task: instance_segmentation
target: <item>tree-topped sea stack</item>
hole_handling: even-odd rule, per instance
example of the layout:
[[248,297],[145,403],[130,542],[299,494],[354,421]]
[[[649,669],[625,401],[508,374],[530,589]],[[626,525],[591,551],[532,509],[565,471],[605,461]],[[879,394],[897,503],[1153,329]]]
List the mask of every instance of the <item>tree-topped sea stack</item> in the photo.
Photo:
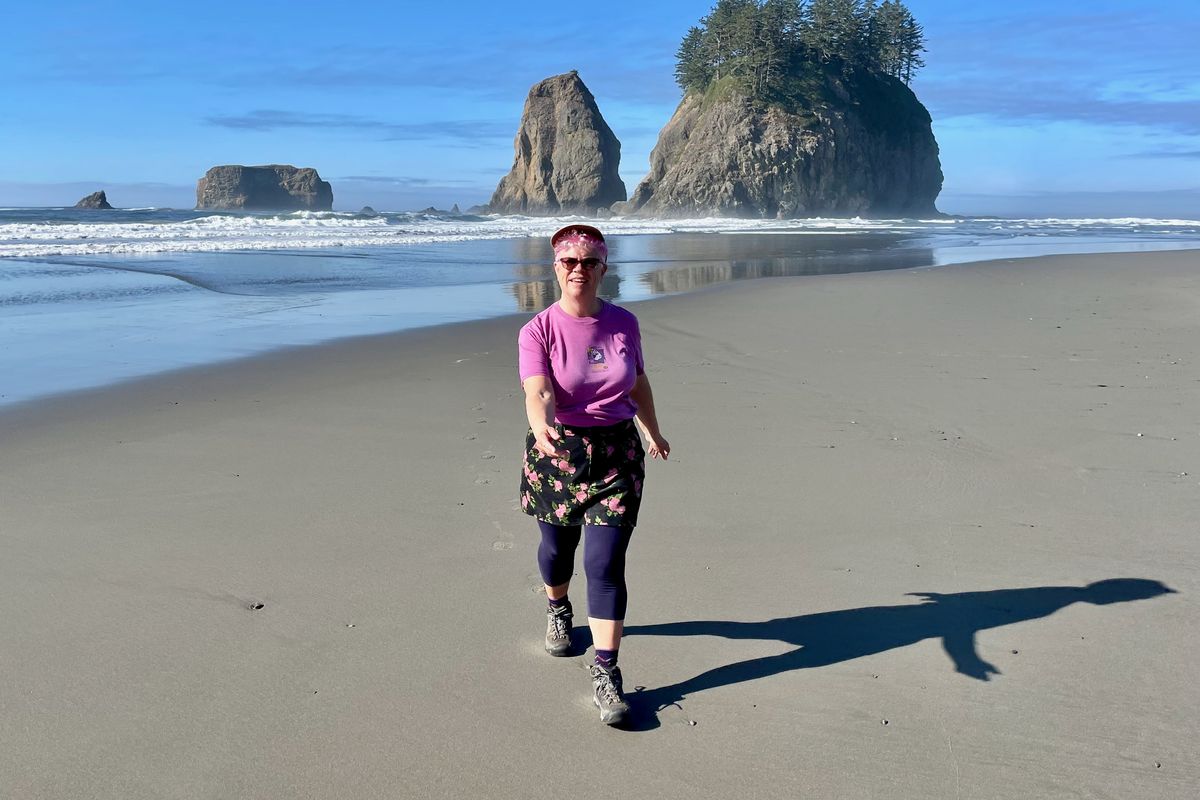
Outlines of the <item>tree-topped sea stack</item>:
[[512,171],[500,181],[489,204],[489,210],[495,213],[514,213],[536,215],[591,214],[627,197],[625,186],[619,175],[620,143],[601,115],[594,98],[575,71],[542,80],[532,87],[527,98],[515,142],[515,156]]
[[331,184],[322,180],[315,169],[281,165],[248,166],[226,165],[211,168],[197,184],[197,209],[220,210],[250,210],[283,211],[302,210],[331,211],[333,198]]
[[943,178],[928,112],[907,86],[924,51],[922,31],[903,4],[890,0],[879,5],[858,0],[765,0],[723,0],[685,37],[678,52],[676,78],[685,95],[651,153],[650,172],[627,203],[615,205],[613,211],[641,216],[732,216],[792,218],[825,215],[917,216],[933,214]]

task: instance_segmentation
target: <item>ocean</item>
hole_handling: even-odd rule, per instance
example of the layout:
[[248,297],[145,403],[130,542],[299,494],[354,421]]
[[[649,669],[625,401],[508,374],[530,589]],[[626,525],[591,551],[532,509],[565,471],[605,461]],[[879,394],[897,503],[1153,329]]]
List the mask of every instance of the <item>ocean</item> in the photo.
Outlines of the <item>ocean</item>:
[[[147,208],[100,212],[69,209],[0,208],[0,407],[151,374],[349,336],[378,333],[540,310],[556,297],[547,236],[566,222],[581,219],[398,212],[371,216],[352,213],[235,214]],[[1200,221],[1181,219],[1041,219],[949,218],[926,220],[809,219],[795,220],[595,220],[610,239],[610,267],[601,295],[618,302],[649,299],[731,280],[921,267],[1046,255],[1200,248]]]

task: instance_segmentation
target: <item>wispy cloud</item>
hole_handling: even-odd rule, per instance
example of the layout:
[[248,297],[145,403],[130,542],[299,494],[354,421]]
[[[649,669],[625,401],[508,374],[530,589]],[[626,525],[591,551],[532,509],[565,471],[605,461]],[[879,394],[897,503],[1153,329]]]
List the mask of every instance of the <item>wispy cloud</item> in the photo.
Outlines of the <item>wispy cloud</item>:
[[1173,159],[1200,159],[1200,150],[1160,150],[1158,151],[1146,151],[1129,153],[1124,155],[1125,158]]
[[383,176],[361,175],[350,175],[330,178],[335,181],[355,182],[382,185],[397,188],[423,188],[431,186],[473,185],[475,182],[459,179],[445,179],[433,180],[428,178],[409,176]]
[[211,125],[238,130],[273,131],[284,129],[323,129],[373,132],[388,141],[433,140],[454,140],[460,143],[491,142],[512,137],[513,133],[509,126],[494,120],[450,120],[413,123],[395,123],[356,115],[329,113],[297,112],[270,109],[261,109],[238,115],[216,115],[205,118],[205,122]]
[[977,85],[941,84],[927,86],[921,96],[936,120],[965,116],[984,116],[1008,122],[1033,121],[1073,121],[1099,124],[1159,127],[1187,134],[1200,134],[1200,102],[1123,101],[1103,101],[1077,88],[1073,93],[1053,81],[1027,79],[1020,82],[1001,83],[982,93]]
[[1073,121],[1110,126],[1142,126],[1187,133],[1200,133],[1200,92],[1195,81],[1179,77],[1195,75],[1195,41],[1200,40],[1200,20],[1168,9],[1141,8],[1087,14],[1048,5],[1043,13],[1029,14],[1017,7],[1006,17],[990,9],[980,17],[927,21],[929,65],[913,85],[936,119],[977,115],[1007,122]]

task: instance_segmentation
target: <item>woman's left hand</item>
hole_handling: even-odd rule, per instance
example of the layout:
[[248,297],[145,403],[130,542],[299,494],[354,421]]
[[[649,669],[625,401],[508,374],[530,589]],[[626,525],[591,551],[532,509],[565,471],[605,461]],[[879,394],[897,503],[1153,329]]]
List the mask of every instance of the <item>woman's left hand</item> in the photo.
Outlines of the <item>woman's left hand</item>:
[[646,452],[653,458],[661,458],[667,461],[670,451],[670,443],[660,434],[653,434],[646,432],[647,447]]

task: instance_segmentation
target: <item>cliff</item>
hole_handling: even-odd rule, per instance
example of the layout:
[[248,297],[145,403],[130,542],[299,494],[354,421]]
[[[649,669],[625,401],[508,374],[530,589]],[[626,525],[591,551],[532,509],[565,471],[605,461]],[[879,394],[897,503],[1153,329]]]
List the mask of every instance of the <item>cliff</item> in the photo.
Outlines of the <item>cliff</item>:
[[651,217],[720,216],[787,218],[818,216],[924,216],[936,214],[935,202],[943,180],[929,113],[901,80],[863,71],[850,76],[829,69],[822,74],[811,102],[783,106],[754,103],[726,85],[718,84],[704,94],[688,94],[662,131],[651,155],[650,173],[639,183],[630,200],[613,206],[614,213]]
[[514,145],[515,157],[511,171],[499,183],[487,208],[494,213],[515,213],[536,215],[589,214],[626,198],[626,188],[619,176],[620,143],[601,115],[594,98],[576,72],[572,72],[546,79],[532,87],[526,101]]
[[102,190],[93,193],[83,198],[75,204],[74,208],[79,209],[113,210],[113,207],[107,202],[106,193]]
[[197,209],[227,210],[331,210],[333,198],[331,185],[321,179],[316,170],[311,168],[298,168],[288,165],[243,166],[238,165],[212,167],[197,183]]

